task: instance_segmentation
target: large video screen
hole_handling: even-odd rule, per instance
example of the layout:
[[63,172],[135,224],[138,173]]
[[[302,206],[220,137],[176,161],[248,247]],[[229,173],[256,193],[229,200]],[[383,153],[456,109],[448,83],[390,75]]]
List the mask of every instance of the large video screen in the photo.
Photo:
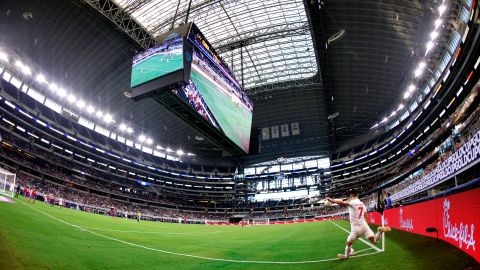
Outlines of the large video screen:
[[145,51],[133,57],[131,79],[130,87],[136,87],[140,85],[179,70],[183,69],[183,38],[182,35],[166,40],[160,44]]
[[193,53],[193,57],[190,75],[190,80],[185,84],[179,84],[173,92],[185,101],[207,121],[220,130],[232,141],[238,146],[248,153],[249,149],[253,106],[251,102],[231,72],[213,50],[200,33],[192,30],[188,38],[194,44]]

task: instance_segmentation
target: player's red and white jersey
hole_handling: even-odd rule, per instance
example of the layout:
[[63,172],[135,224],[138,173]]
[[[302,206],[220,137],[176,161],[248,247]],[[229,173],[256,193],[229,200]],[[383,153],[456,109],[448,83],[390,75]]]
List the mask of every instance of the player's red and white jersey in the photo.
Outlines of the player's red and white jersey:
[[348,207],[349,209],[350,222],[352,226],[362,226],[367,223],[366,222],[364,218],[364,215],[367,209],[366,208],[364,204],[357,198],[358,199],[351,200]]

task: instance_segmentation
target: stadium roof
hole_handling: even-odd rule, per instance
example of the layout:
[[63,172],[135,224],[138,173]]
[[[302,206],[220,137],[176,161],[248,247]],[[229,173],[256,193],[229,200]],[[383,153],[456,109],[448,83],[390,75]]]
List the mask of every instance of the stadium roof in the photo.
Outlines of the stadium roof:
[[[365,132],[386,113],[390,113],[402,98],[405,84],[409,83],[411,73],[428,36],[438,3],[431,1],[388,0],[384,1],[346,0],[323,1],[321,7],[316,0],[282,0],[274,1],[192,0],[189,21],[195,22],[241,81],[241,53],[244,60],[244,81],[254,103],[253,129],[280,127],[284,124],[299,123],[301,134],[262,142],[263,156],[269,147],[276,150],[270,157],[308,155],[317,155],[331,143],[354,139]],[[123,91],[129,86],[131,58],[138,51],[151,45],[154,37],[185,21],[189,0],[172,1],[82,0],[27,0],[23,1],[5,0],[0,7],[0,46],[4,45],[31,59],[47,77],[95,107],[110,112],[119,125],[124,120],[138,132],[151,136],[156,144],[175,146],[197,153],[199,157],[217,158],[222,156],[222,151],[206,140],[196,140],[197,133],[150,99],[134,102],[123,95]],[[331,130],[327,130],[328,116],[338,112],[333,129],[336,137],[330,141]],[[346,31],[343,37],[325,47],[326,40],[341,29]],[[448,10],[453,10],[457,1],[449,3]],[[445,44],[445,38],[438,37],[439,44]]]
[[[243,78],[245,89],[261,85],[310,77],[314,76],[317,72],[317,68],[311,33],[303,1],[299,0],[277,0],[255,1],[250,0],[232,1],[208,0],[192,0],[189,14],[189,0],[145,0],[141,1],[121,0],[113,0],[136,20],[153,36],[157,36],[185,22],[186,16],[198,26],[209,41],[217,50],[233,70],[240,82]],[[243,73],[241,70],[243,57]]]

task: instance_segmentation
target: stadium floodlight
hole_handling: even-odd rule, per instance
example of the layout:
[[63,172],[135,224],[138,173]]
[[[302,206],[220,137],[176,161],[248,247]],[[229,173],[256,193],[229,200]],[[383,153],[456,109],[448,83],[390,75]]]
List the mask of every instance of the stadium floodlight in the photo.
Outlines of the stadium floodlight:
[[165,149],[159,145],[157,145],[156,148],[161,150]]
[[103,119],[106,123],[110,123],[113,122],[113,117],[109,114],[108,113],[106,114],[105,115]]
[[416,78],[420,76],[423,72],[423,70],[424,70],[426,66],[426,62],[425,61],[421,61],[423,62],[420,62],[417,68],[414,73],[415,77]]
[[119,128],[121,131],[125,131],[127,128],[126,124],[122,123],[123,124],[120,124]]
[[175,151],[167,147],[166,150],[168,152],[172,152]]
[[382,123],[383,123],[387,122],[388,118],[386,117],[385,116],[381,122]]
[[412,92],[416,89],[415,85],[411,84],[410,86],[409,84],[408,91],[408,92]]
[[6,53],[2,52],[0,52],[0,60],[5,61],[3,62],[8,62],[8,55]]
[[371,129],[373,129],[379,126],[379,123],[377,123],[370,128]]
[[402,110],[404,108],[404,104],[402,103],[401,103],[398,108],[397,110]]
[[96,117],[100,118],[103,117],[103,112],[101,111],[97,111],[96,113]]
[[404,94],[404,99],[408,99],[410,97],[411,93],[408,91],[407,90]]
[[429,41],[426,45],[426,54],[432,49],[434,45],[433,41]]
[[38,74],[36,77],[37,82],[42,83],[47,83],[45,76],[42,74]]
[[432,31],[430,34],[431,40],[435,40],[438,36],[440,34],[436,31]]
[[130,127],[127,128],[127,133],[133,133],[133,129]]
[[394,116],[396,113],[396,111],[392,111],[392,112],[389,117],[389,118]]
[[438,11],[439,9],[439,15],[442,16],[444,12],[445,12],[447,7],[445,7],[447,6],[443,4],[439,7]]
[[150,145],[151,143],[152,145],[153,141],[151,138],[147,138],[146,141],[146,143]]
[[90,114],[94,112],[95,111],[93,106],[92,105],[88,105],[86,109],[86,111]]
[[146,137],[142,134],[141,134],[138,139],[140,142],[144,142],[146,139]]
[[81,109],[83,109],[86,105],[84,101],[83,100],[79,100],[77,103],[77,107]]
[[63,88],[58,88],[57,94],[62,98],[65,96],[66,96],[67,93],[66,92]]
[[180,149],[176,151],[176,154],[180,156],[182,156],[186,153],[182,150]]
[[56,92],[58,90],[58,86],[54,83],[50,83],[49,85],[49,89],[54,92]]
[[21,71],[22,72],[27,75],[31,75],[31,70],[28,66],[24,65],[21,61],[17,60],[15,64]]
[[435,30],[441,25],[442,21],[440,18],[438,19],[436,19],[434,23],[435,27]]
[[71,94],[67,97],[67,101],[70,103],[73,103],[76,99],[74,95],[72,94]]

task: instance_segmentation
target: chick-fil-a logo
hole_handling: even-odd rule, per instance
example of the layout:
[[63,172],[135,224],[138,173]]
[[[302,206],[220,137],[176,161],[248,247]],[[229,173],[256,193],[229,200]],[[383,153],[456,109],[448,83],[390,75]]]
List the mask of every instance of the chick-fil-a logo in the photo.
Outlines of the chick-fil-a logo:
[[403,208],[401,208],[399,209],[400,223],[400,228],[402,228],[408,230],[413,230],[413,220],[411,219],[403,219]]
[[450,220],[450,215],[449,211],[451,206],[449,199],[445,199],[443,205],[443,221],[444,237],[448,239],[448,238],[452,239],[458,243],[459,248],[462,248],[463,245],[466,245],[466,249],[467,251],[471,246],[474,252],[475,251],[474,224],[464,224],[461,222],[458,227],[456,223],[452,223]]

